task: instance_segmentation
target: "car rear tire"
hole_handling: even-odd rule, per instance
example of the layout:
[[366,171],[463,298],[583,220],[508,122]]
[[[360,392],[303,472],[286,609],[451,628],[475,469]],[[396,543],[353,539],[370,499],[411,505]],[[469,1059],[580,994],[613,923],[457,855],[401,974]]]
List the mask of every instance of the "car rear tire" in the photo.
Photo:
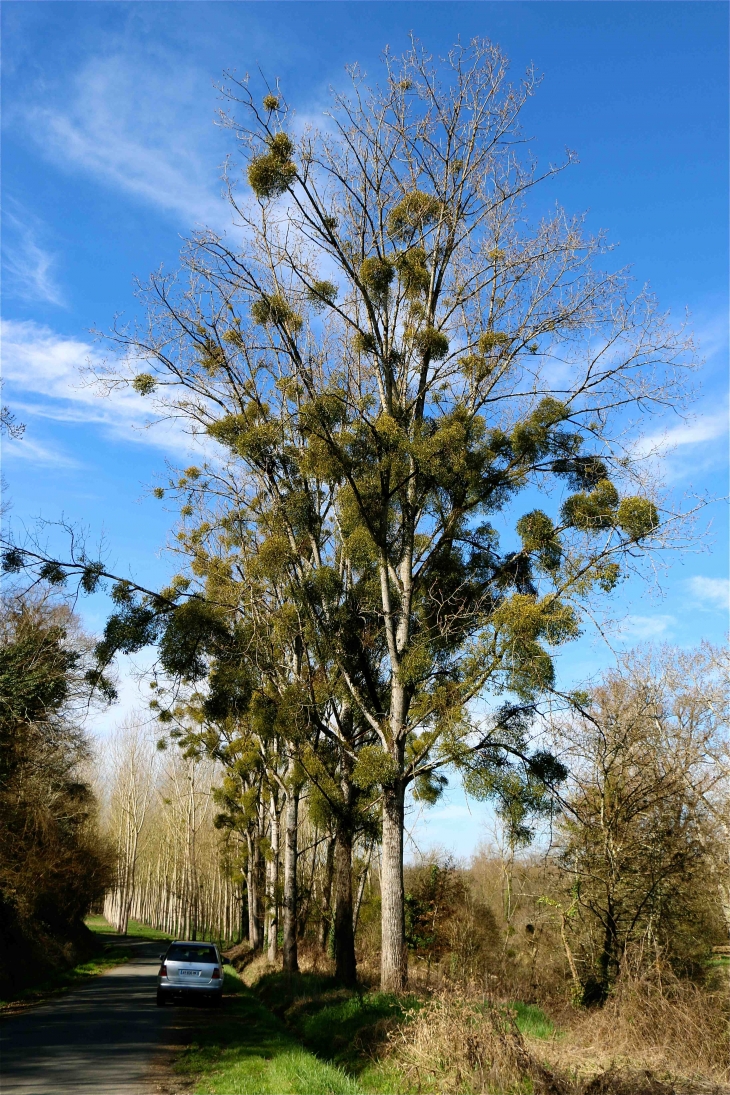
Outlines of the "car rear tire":
[[158,991],[156,997],[156,1004],[158,1007],[162,1007],[166,1005],[167,1001],[167,997],[163,992]]
[[215,1008],[220,1008],[222,1004],[221,994],[216,993],[211,999],[211,1005]]

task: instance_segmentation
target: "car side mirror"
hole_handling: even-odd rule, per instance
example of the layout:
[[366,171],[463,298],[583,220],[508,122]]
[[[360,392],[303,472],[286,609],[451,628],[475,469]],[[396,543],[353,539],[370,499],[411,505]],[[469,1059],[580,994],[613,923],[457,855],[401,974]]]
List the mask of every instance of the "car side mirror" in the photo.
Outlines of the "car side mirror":
[[159,958],[161,961],[164,960],[165,956],[164,952],[159,955]]
[[232,966],[232,962],[227,958],[223,957],[225,958],[222,958],[222,963],[223,965]]

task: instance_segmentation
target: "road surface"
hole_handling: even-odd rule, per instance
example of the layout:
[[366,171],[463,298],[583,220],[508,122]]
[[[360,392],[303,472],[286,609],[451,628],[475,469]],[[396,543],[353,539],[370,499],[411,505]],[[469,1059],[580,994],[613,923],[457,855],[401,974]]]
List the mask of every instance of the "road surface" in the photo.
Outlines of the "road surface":
[[0,1019],[0,1094],[11,1095],[151,1095],[155,1092],[178,1090],[161,1082],[159,1068],[165,1058],[165,1051],[189,1041],[187,1034],[202,1017],[200,1006],[170,1006],[158,1008],[155,1001],[156,975],[164,943],[123,943],[133,951],[134,959],[45,1004]]

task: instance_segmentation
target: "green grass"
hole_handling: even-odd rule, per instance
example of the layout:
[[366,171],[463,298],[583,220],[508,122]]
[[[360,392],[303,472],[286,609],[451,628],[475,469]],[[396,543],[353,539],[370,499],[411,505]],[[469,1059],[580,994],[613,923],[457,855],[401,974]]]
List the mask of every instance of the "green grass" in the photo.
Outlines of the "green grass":
[[[379,1095],[407,1095],[412,1089],[394,1061],[377,1059],[387,1041],[388,1032],[414,1015],[424,1003],[414,996],[399,996],[377,992],[358,993],[339,987],[333,978],[311,973],[287,974],[280,971],[266,973],[249,989],[237,974],[226,971],[224,1011],[214,1013],[200,1024],[195,1042],[183,1052],[175,1067],[178,1072],[195,1077],[197,1095],[310,1095],[352,1093]],[[511,1004],[519,1029],[529,1037],[547,1039],[560,1033],[540,1008],[517,1001]]]
[[422,1003],[414,996],[398,996],[381,992],[359,993],[338,986],[333,978],[309,973],[289,974],[278,972],[264,975],[257,983],[254,990],[259,999],[283,1020],[289,1030],[313,1053],[345,1069],[351,1076],[367,1071],[378,1048],[386,1039],[387,1031],[416,1012]]
[[195,1076],[197,1095],[357,1095],[362,1090],[342,1069],[317,1057],[297,1042],[281,1021],[244,985],[236,974],[226,970],[225,979],[226,998],[222,1012],[213,1012],[210,1021],[201,1024],[196,1041],[183,1052],[174,1067],[179,1074]]
[[549,1039],[559,1032],[550,1018],[536,1005],[525,1004],[520,1001],[510,1002],[510,1008],[516,1012],[516,1025],[523,1035],[538,1039]]
[[[159,941],[170,941],[172,937],[167,933],[158,930],[134,920],[130,919],[128,923],[127,937],[142,940]],[[86,917],[85,922],[92,932],[99,935],[117,934],[116,929],[106,921],[105,917],[98,915]]]

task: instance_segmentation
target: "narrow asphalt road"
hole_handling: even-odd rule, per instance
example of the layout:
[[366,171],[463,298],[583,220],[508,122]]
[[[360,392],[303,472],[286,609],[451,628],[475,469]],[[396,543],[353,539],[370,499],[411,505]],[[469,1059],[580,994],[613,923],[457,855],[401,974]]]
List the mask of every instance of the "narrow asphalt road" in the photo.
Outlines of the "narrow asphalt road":
[[78,1095],[83,1092],[98,1095],[150,1095],[154,1092],[176,1089],[160,1082],[159,1067],[167,1051],[190,1040],[187,1034],[202,1017],[199,1005],[157,1008],[155,1000],[156,975],[164,943],[126,943],[133,952],[133,960],[92,979],[85,985],[38,1007],[0,1019],[0,1092],[4,1095]]

